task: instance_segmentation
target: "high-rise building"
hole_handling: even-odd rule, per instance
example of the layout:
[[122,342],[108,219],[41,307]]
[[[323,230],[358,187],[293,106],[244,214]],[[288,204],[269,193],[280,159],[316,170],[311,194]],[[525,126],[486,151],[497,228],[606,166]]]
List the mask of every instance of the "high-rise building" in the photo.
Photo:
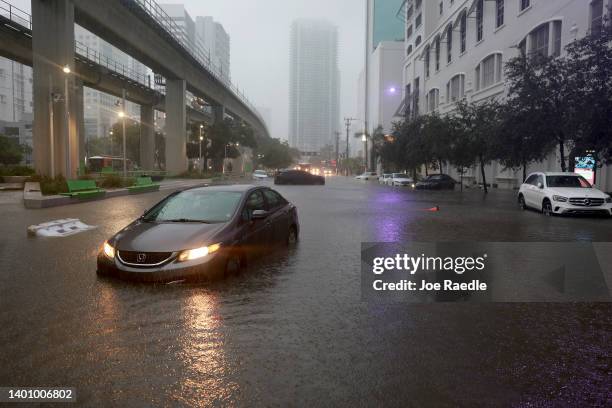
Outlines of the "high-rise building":
[[230,65],[230,37],[224,28],[222,24],[214,21],[213,17],[207,16],[203,17],[199,16],[195,20],[196,34],[202,43],[205,51],[207,50],[210,54],[211,59],[215,66],[220,69],[223,77],[229,79],[231,78]]
[[[84,116],[85,140],[90,140],[94,138],[108,136],[114,123],[117,122],[118,111],[120,110],[118,97],[86,87],[84,89]],[[81,47],[87,47],[92,51],[101,55],[124,66],[134,72],[142,76],[147,75],[148,71],[147,67],[128,55],[92,33],[79,26],[75,26],[75,40],[79,42]],[[138,118],[140,114],[140,110],[138,105],[128,102],[126,108],[129,117]]]
[[[441,0],[437,1],[406,0],[403,9],[403,16],[406,22],[405,58],[403,63],[404,101],[401,107],[406,117],[432,112],[444,114],[454,111],[457,100],[476,102],[492,99],[503,100],[507,97],[508,87],[504,72],[504,63],[520,54],[552,56],[563,55],[565,47],[573,41],[598,28],[606,14],[608,1],[598,0],[589,1],[581,0],[554,1],[546,0]],[[486,180],[501,187],[514,188],[521,183],[522,173],[505,169],[497,162],[486,167]],[[612,189],[612,165],[597,170],[597,184],[608,192]],[[541,170],[556,171],[560,169],[559,158],[553,153],[547,160],[532,165],[527,171]],[[462,178],[477,183],[482,182],[480,172],[473,169]],[[457,177],[455,170],[450,166],[444,170]]]
[[32,68],[2,57],[1,57],[0,60],[0,121],[17,122],[21,121],[24,114],[32,113]]
[[193,49],[197,46],[200,47],[203,45],[198,43],[196,33],[196,27],[194,21],[185,8],[183,4],[160,4],[160,6],[172,21],[174,23],[168,25],[169,30],[177,37],[185,39],[188,45]]
[[339,86],[340,76],[338,66],[338,38],[337,27],[325,21],[301,19],[293,22],[291,27],[290,66],[290,112],[289,141],[291,146],[297,148],[306,156],[317,155],[322,147],[335,143],[335,132],[340,131],[339,104]]

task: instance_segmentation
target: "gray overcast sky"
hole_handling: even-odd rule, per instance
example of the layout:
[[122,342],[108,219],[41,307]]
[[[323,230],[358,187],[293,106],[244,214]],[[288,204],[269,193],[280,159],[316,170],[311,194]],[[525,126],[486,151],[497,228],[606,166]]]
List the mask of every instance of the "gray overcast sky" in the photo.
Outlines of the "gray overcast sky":
[[223,24],[231,38],[231,69],[233,82],[243,89],[252,102],[259,106],[267,107],[271,110],[272,122],[271,131],[274,137],[287,138],[288,127],[289,73],[289,40],[290,24],[294,19],[303,17],[324,18],[339,27],[339,66],[341,73],[341,116],[355,116],[357,107],[357,80],[364,63],[365,11],[365,0],[166,0],[159,3],[179,3],[184,4],[191,16],[210,15]]
[[[158,0],[158,3],[183,3],[192,17],[210,15],[223,24],[231,38],[231,69],[233,82],[241,88],[255,105],[270,108],[272,120],[271,132],[273,137],[286,139],[288,130],[289,56],[289,43],[290,23],[297,18],[324,18],[339,27],[339,66],[341,74],[341,117],[355,115],[357,107],[357,80],[364,63],[365,11],[365,0]],[[8,0],[15,5],[30,11],[30,0]]]

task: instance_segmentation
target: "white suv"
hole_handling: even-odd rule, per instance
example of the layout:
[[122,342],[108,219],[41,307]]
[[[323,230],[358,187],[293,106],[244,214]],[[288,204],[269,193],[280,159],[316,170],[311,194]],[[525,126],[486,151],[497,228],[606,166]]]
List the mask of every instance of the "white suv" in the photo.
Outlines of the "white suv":
[[355,177],[356,178],[354,179],[367,181],[372,180],[378,180],[378,176],[376,172],[366,172],[362,174]]
[[561,173],[540,172],[530,174],[521,186],[518,195],[518,202],[521,209],[531,208],[542,211],[545,215],[562,214],[599,214],[612,216],[612,198],[608,195],[590,185],[588,181],[578,174],[572,173]]

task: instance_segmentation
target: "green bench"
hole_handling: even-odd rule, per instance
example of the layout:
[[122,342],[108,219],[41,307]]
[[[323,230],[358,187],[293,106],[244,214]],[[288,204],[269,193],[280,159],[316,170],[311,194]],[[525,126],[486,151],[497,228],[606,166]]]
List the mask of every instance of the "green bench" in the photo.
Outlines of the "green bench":
[[94,180],[67,180],[68,192],[66,193],[61,193],[61,195],[70,197],[75,198],[91,198],[104,196],[106,192],[102,189],[98,188]]
[[146,192],[159,191],[160,185],[152,181],[151,177],[145,176],[140,177],[136,178],[136,183],[132,186],[128,187],[130,194],[140,193],[142,192]]

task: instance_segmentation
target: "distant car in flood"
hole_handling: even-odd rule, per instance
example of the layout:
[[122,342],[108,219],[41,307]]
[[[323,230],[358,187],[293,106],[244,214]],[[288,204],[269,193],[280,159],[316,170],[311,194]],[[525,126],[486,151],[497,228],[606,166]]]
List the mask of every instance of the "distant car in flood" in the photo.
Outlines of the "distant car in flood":
[[371,180],[378,180],[378,176],[376,172],[364,172],[364,173],[355,177],[356,180],[368,181]]
[[288,170],[286,171],[282,171],[277,174],[274,179],[274,184],[279,185],[325,185],[325,176],[315,175],[310,173],[306,171],[298,170]]
[[424,179],[420,181],[415,184],[415,189],[420,190],[453,190],[457,183],[453,178],[445,174],[433,174],[428,176]]
[[268,174],[263,170],[255,170],[253,173],[252,178],[253,176],[253,180],[267,180],[268,178]]

